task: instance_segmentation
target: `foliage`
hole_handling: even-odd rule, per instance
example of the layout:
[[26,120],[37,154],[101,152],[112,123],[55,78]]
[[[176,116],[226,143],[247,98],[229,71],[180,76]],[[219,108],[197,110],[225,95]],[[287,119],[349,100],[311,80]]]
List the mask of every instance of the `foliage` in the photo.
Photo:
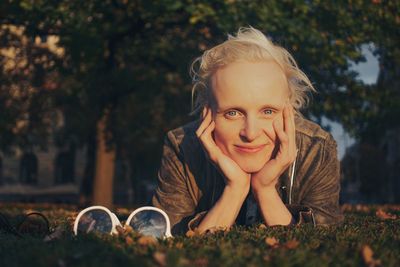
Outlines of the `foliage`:
[[[23,27],[23,33],[29,41],[25,47],[3,26],[0,31],[0,48],[17,48],[22,52],[26,51],[27,68],[14,68],[11,75],[0,66],[0,132],[0,148],[5,151],[13,146],[46,145],[52,121],[58,120],[57,114],[62,114],[63,123],[54,129],[56,145],[72,142],[88,147],[86,177],[93,176],[95,150],[96,124],[105,112],[110,112],[107,137],[110,144],[116,144],[119,156],[132,161],[132,169],[138,168],[153,169],[158,163],[164,132],[193,119],[187,116],[190,110],[190,82],[188,71],[190,62],[205,50],[225,40],[227,34],[236,32],[239,27],[250,25],[261,30],[293,54],[300,67],[311,79],[318,91],[309,109],[304,111],[306,116],[319,120],[324,117],[340,122],[354,135],[377,143],[383,129],[398,128],[399,100],[398,71],[400,55],[398,38],[400,26],[400,1],[296,1],[292,0],[276,1],[222,0],[204,1],[182,0],[149,1],[107,0],[68,1],[36,0],[5,0],[0,5],[0,25],[11,25]],[[351,63],[365,61],[360,49],[363,44],[370,44],[381,65],[380,84],[366,86],[350,68]],[[65,52],[60,56],[34,45],[37,39],[45,39],[50,36],[57,36],[59,40],[57,44]],[[18,88],[21,97],[15,98],[11,88]],[[14,131],[22,120],[22,131]],[[51,91],[47,90],[49,80],[53,86]],[[1,63],[7,59],[1,56]]]
[[[52,206],[43,207],[37,206],[29,207],[41,211],[47,215],[55,226],[62,225],[67,231],[62,238],[48,242],[28,237],[21,239],[2,233],[0,237],[0,266],[148,266],[333,266],[380,266],[397,266],[400,261],[400,228],[399,222],[400,210],[398,206],[352,206],[344,205],[346,221],[340,226],[324,226],[314,227],[307,225],[288,227],[278,226],[270,228],[260,224],[249,228],[236,226],[229,231],[218,231],[200,236],[196,235],[191,237],[179,236],[169,240],[158,240],[142,237],[134,233],[116,236],[102,236],[92,235],[72,237],[70,225],[77,213],[70,208],[63,209]],[[8,215],[15,216],[25,211],[28,207],[2,206],[2,211],[7,211]],[[128,216],[128,209],[118,209],[119,217]]]
[[[227,33],[233,33],[241,26],[251,25],[263,31],[294,54],[301,68],[309,75],[319,91],[308,114],[316,118],[326,116],[333,120],[342,121],[349,130],[361,128],[360,115],[368,116],[371,111],[366,109],[365,100],[374,103],[372,97],[376,91],[364,86],[357,78],[357,74],[349,69],[350,63],[364,60],[359,47],[364,43],[375,43],[375,53],[381,58],[395,59],[398,53],[398,45],[394,38],[398,32],[398,4],[390,1],[386,4],[376,1],[369,3],[362,1],[342,1],[338,3],[323,1],[302,2],[294,1],[232,1],[218,0],[203,2],[185,0],[152,2],[144,1],[101,1],[95,0],[80,2],[42,0],[38,1],[6,1],[3,5],[3,12],[7,14],[2,20],[2,24],[10,23],[26,27],[25,34],[31,37],[53,35],[61,37],[58,44],[66,50],[62,63],[57,65],[60,74],[56,96],[56,106],[63,109],[66,123],[62,139],[72,135],[86,144],[87,137],[93,135],[94,123],[100,116],[106,106],[111,106],[115,111],[115,121],[110,123],[110,127],[119,142],[133,146],[134,154],[143,156],[150,146],[157,147],[164,132],[188,120],[187,114],[190,108],[190,84],[187,70],[190,61],[204,50],[224,40]],[[138,143],[137,139],[145,139]]]

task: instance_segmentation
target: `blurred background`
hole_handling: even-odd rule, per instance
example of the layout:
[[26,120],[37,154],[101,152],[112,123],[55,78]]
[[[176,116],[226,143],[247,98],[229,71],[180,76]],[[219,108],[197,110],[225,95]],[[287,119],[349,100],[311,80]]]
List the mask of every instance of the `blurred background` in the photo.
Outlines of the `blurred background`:
[[225,40],[228,33],[235,33],[240,26],[252,26],[262,31],[290,52],[318,90],[304,115],[330,131],[338,142],[339,156],[342,163],[342,203],[400,203],[400,176],[397,169],[400,165],[400,67],[400,2],[378,0],[350,1],[306,1],[284,0],[276,1],[224,0],[197,1],[193,0],[87,0],[83,1],[51,0],[1,0],[0,5],[0,202],[48,202],[86,205],[93,204],[142,205],[148,202],[155,186],[164,135],[167,131],[190,121],[191,86],[189,68],[191,61],[207,49]]

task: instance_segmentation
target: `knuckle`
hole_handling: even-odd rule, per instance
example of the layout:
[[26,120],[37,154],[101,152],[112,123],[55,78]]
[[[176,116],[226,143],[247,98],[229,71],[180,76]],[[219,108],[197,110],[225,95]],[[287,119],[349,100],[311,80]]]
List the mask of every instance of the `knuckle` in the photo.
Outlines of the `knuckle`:
[[203,134],[199,136],[199,138],[203,143],[204,145],[206,142],[206,136]]
[[287,136],[283,135],[282,134],[281,142],[287,144],[288,143],[288,139]]
[[201,133],[200,128],[195,131],[197,132],[195,132],[198,137],[200,137]]

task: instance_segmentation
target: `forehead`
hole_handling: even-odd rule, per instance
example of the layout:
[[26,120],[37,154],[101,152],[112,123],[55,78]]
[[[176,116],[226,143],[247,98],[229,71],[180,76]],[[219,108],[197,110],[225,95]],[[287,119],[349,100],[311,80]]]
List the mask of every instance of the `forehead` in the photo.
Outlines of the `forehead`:
[[288,96],[289,91],[288,86],[287,79],[283,71],[277,63],[272,61],[249,62],[243,61],[231,63],[224,67],[217,70],[212,77],[211,81],[213,94],[216,104],[218,108],[228,108],[232,106],[239,106],[245,108],[249,108],[268,105],[276,107],[282,108]]

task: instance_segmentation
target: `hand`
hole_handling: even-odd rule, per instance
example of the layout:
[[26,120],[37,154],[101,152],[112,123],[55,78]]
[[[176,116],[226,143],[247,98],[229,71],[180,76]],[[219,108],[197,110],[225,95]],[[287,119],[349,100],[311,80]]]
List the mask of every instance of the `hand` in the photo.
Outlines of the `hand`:
[[222,152],[220,148],[216,144],[213,138],[212,134],[215,128],[215,122],[212,117],[212,113],[210,107],[205,107],[203,110],[203,120],[196,132],[196,134],[200,140],[208,156],[213,163],[219,170],[224,176],[226,185],[233,188],[240,190],[246,189],[249,190],[250,184],[250,175],[242,170],[236,162]]
[[251,188],[256,192],[267,189],[271,189],[275,190],[275,186],[280,176],[295,160],[297,152],[295,140],[295,128],[293,107],[287,103],[283,111],[283,121],[281,117],[274,119],[273,124],[274,130],[276,134],[276,153],[275,157],[268,161],[260,171],[252,174],[251,181]]

